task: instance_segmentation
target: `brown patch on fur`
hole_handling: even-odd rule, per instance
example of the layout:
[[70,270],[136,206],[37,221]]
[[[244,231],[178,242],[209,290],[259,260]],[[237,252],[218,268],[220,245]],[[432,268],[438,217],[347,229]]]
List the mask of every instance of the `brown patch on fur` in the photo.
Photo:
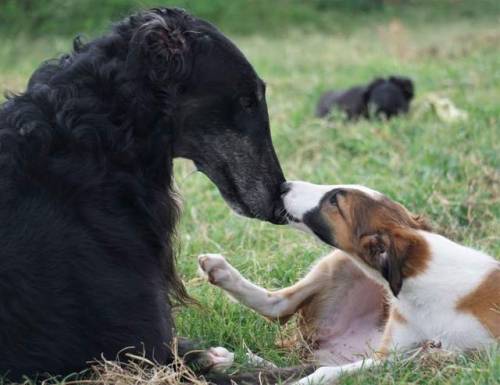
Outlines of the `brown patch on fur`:
[[500,267],[491,272],[474,291],[461,299],[456,306],[457,310],[464,312],[473,314],[490,332],[495,338],[500,339]]
[[369,266],[381,272],[384,277],[389,283],[393,294],[397,296],[401,287],[403,279],[421,274],[427,269],[430,256],[428,245],[416,230],[430,230],[430,227],[423,217],[410,213],[406,208],[384,196],[375,197],[354,189],[346,189],[336,192],[333,199],[325,200],[321,212],[331,228],[337,246],[349,253],[360,258]]
[[403,206],[384,196],[377,199],[358,191],[349,191],[350,203],[348,208],[350,209],[351,225],[354,235],[358,238],[364,234],[368,234],[377,231],[384,230],[389,231],[393,229],[404,228],[409,229],[430,231],[431,227],[423,217],[419,215],[415,215],[410,212]]
[[399,258],[403,258],[402,273],[403,278],[413,277],[422,274],[427,268],[430,258],[430,251],[427,243],[417,232],[407,229],[397,229],[392,232],[392,236],[394,244],[396,256]]
[[355,251],[354,248],[352,236],[352,227],[350,218],[341,212],[338,208],[331,206],[327,206],[322,208],[322,215],[325,216],[328,223],[333,225],[335,237],[338,246],[343,250],[348,253],[352,253]]

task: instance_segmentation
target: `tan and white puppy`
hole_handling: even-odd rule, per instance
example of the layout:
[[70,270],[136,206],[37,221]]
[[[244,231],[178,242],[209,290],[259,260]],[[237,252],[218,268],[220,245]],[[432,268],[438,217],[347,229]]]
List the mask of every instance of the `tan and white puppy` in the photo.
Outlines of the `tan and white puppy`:
[[289,182],[284,190],[283,200],[291,225],[314,234],[323,241],[338,249],[324,258],[299,282],[288,288],[271,292],[257,286],[248,281],[221,256],[212,254],[200,256],[199,264],[212,283],[222,288],[242,303],[269,318],[285,321],[296,312],[301,313],[300,328],[310,345],[315,359],[322,366],[309,376],[300,380],[298,384],[330,383],[343,374],[374,365],[393,351],[404,351],[430,340],[437,341],[444,349],[460,351],[485,347],[500,339],[500,263],[490,256],[459,244],[432,232],[424,221],[382,194],[362,186],[350,185],[324,186],[301,182]]

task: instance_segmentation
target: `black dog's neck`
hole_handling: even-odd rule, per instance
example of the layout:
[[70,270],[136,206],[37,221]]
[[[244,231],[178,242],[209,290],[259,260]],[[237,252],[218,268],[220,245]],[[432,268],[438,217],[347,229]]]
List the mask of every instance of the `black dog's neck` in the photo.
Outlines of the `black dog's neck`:
[[172,142],[169,117],[162,115],[162,110],[148,90],[139,86],[139,82],[120,73],[119,67],[125,63],[117,59],[109,66],[109,58],[104,59],[102,67],[88,52],[81,52],[72,58],[45,64],[35,72],[25,93],[11,98],[0,108],[0,143],[4,167],[6,156],[11,158],[12,173],[18,168],[25,170],[30,184],[34,183],[45,193],[58,200],[71,202],[72,207],[91,204],[94,211],[112,218],[115,213],[128,213],[129,219],[141,231],[138,235],[149,247],[170,286],[169,293],[171,297],[183,301],[189,298],[175,271],[172,238],[179,214],[172,187],[173,167]]
[[0,111],[0,120],[3,128],[11,129],[3,132],[15,136],[12,144],[17,143],[16,152],[26,153],[22,160],[37,165],[46,162],[46,158],[75,152],[80,157],[99,159],[125,172],[138,171],[145,177],[150,177],[151,181],[163,185],[171,176],[172,151],[171,146],[171,122],[158,103],[152,91],[145,88],[142,79],[134,79],[119,69],[126,63],[118,58],[109,65],[109,58],[102,59],[105,64],[101,65],[94,57],[97,53],[85,51],[64,57],[57,62],[49,62],[38,69],[31,78],[28,89],[24,94],[11,98]]

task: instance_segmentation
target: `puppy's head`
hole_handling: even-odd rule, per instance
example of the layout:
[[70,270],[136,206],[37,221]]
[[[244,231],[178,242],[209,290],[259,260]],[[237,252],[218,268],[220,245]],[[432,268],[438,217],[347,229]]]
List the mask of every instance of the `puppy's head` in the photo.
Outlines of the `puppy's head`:
[[392,76],[387,79],[377,78],[368,85],[363,96],[368,109],[373,108],[376,115],[384,115],[388,118],[399,114],[408,112],[409,108],[410,102],[414,95],[414,88],[413,83],[409,78]]
[[429,230],[429,226],[421,217],[411,214],[407,209],[378,192],[360,185],[316,185],[304,182],[288,182],[283,188],[283,201],[290,223],[296,227],[311,232],[324,242],[347,252],[358,261],[387,280],[391,289],[395,296],[399,293],[404,278],[413,275],[419,269],[423,269],[426,261],[408,257],[424,252],[425,245],[421,242],[421,238],[415,230]]

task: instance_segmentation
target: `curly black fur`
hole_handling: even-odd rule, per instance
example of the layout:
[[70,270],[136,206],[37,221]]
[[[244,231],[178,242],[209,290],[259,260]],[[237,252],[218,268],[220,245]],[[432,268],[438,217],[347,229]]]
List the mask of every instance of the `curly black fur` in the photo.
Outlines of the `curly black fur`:
[[279,201],[279,186],[284,179],[271,143],[262,82],[237,48],[210,24],[175,9],[156,9],[136,14],[116,24],[107,35],[85,44],[76,39],[72,53],[45,63],[33,73],[25,93],[10,97],[0,108],[0,343],[0,373],[13,378],[40,373],[63,374],[83,369],[87,361],[103,356],[113,360],[123,348],[131,347],[160,362],[169,362],[171,354],[169,347],[173,334],[172,306],[176,302],[186,302],[188,296],[176,271],[172,243],[179,212],[172,184],[172,159],[177,156],[189,157],[214,181],[227,201],[238,211],[248,216],[279,222],[274,203]]

